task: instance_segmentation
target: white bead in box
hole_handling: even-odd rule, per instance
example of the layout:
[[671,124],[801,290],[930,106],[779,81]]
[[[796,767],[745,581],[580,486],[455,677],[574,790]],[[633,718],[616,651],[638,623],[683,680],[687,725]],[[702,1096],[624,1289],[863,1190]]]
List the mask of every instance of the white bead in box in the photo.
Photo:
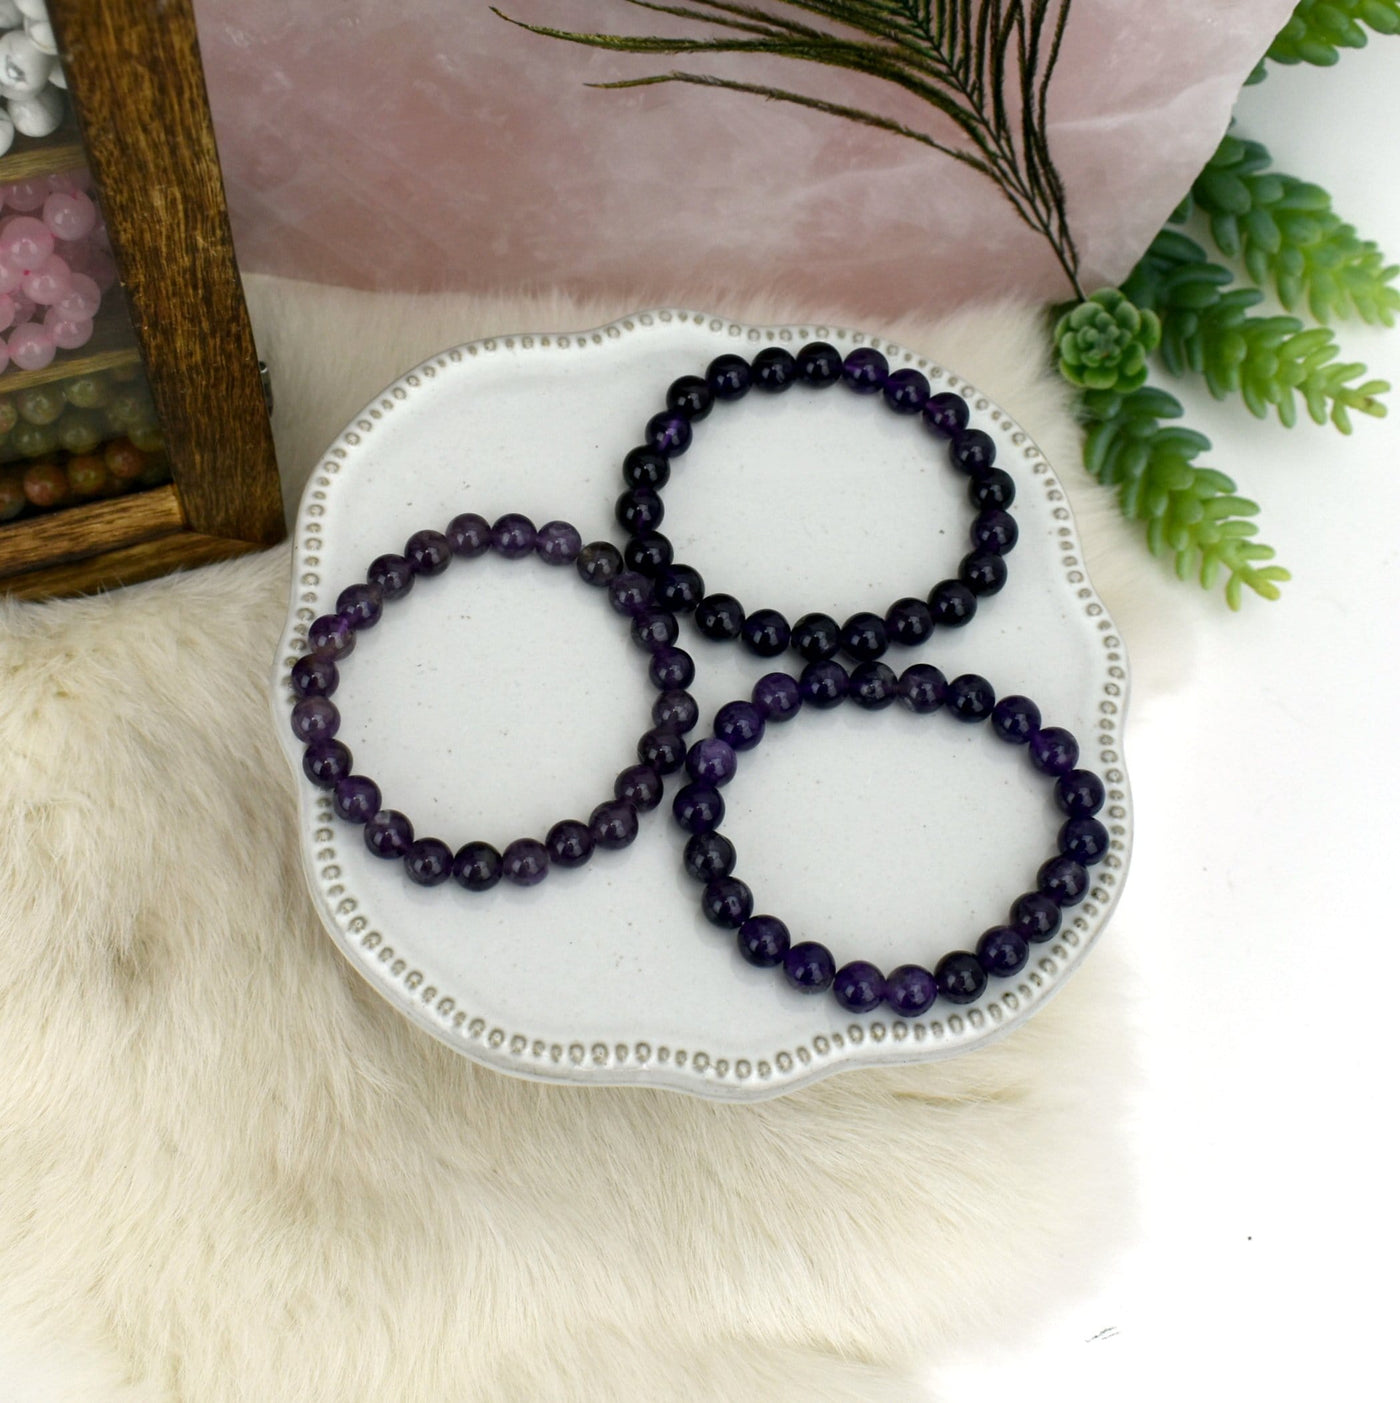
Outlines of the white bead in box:
[[[276,663],[271,711],[299,786],[302,858],[319,915],[349,960],[393,1006],[460,1052],[506,1072],[555,1081],[663,1086],[728,1100],[761,1099],[846,1067],[942,1057],[976,1047],[1032,1014],[1084,958],[1120,894],[1130,843],[1130,803],[1120,744],[1127,690],[1125,650],[1085,577],[1065,496],[1040,452],[1001,410],[948,372],[875,337],[828,327],[749,328],[690,311],[643,312],[592,333],[499,337],[436,355],[377,396],[328,449],[300,504],[288,622]],[[1001,693],[1024,692],[1081,739],[1082,763],[1106,776],[1114,850],[1057,938],[1033,949],[1027,968],[963,1009],[938,1003],[920,1020],[845,1013],[830,997],[795,994],[776,971],[752,969],[701,915],[666,798],[631,847],[527,889],[414,888],[397,864],[376,860],[304,777],[288,723],[288,672],[312,620],[379,555],[462,511],[572,520],[585,539],[623,539],[612,517],[622,459],[675,376],[699,371],[717,353],[820,338],[845,349],[864,341],[965,395],[1017,482],[1018,543],[1005,590],[984,602],[971,626],[885,660],[984,673]],[[505,843],[565,817],[586,817],[632,758],[654,696],[624,622],[571,570],[486,557],[419,584],[341,665],[342,740],[423,836]],[[775,726],[726,790],[726,823],[757,905],[845,959],[929,963],[998,922],[1053,847],[1061,816],[1022,752],[952,718],[842,708]],[[939,441],[869,398],[802,390],[716,407],[672,473],[663,528],[712,589],[786,612],[879,610],[956,572],[973,511]],[[702,733],[718,706],[796,656],[764,661],[702,639],[687,625],[680,641],[696,656]]]

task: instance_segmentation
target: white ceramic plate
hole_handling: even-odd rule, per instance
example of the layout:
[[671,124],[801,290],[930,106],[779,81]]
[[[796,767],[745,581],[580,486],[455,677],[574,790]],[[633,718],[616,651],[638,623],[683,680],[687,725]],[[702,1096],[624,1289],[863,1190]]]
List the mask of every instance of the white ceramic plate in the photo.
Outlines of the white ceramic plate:
[[[298,778],[303,866],[322,921],[353,966],[397,1009],[458,1051],[504,1072],[557,1082],[660,1086],[732,1101],[771,1097],[843,1068],[943,1057],[975,1048],[1032,1015],[1083,960],[1121,893],[1130,840],[1130,802],[1120,743],[1127,692],[1125,650],[1086,578],[1065,495],[1040,451],[1004,412],[951,373],[879,338],[830,327],[752,328],[694,312],[659,309],[584,334],[520,334],[456,348],[426,361],[377,396],[331,445],[307,486],[297,522],[292,596],[271,690],[275,725]],[[1055,940],[1035,947],[1026,969],[962,1009],[939,1002],[920,1020],[844,1013],[831,997],[795,994],[776,971],[751,968],[701,915],[666,797],[632,846],[526,889],[419,888],[365,849],[358,829],[333,818],[327,794],[305,782],[289,727],[289,673],[308,626],[378,556],[463,511],[571,520],[586,540],[623,538],[613,519],[623,457],[677,375],[699,372],[717,353],[822,338],[844,349],[864,342],[965,396],[1017,481],[1020,536],[1004,591],[984,601],[972,625],[886,657],[898,670],[914,660],[989,677],[999,694],[1023,692],[1081,740],[1082,762],[1106,778],[1113,850]],[[341,665],[342,740],[422,836],[505,843],[591,811],[633,757],[654,697],[624,622],[572,570],[486,556],[416,585]],[[1061,820],[1045,778],[982,725],[845,706],[774,726],[725,791],[728,834],[760,910],[782,916],[797,938],[823,939],[840,962],[861,956],[887,968],[971,946],[1033,882]],[[941,443],[870,398],[799,390],[716,408],[665,489],[665,530],[711,588],[785,613],[878,611],[955,573],[973,514]],[[680,641],[697,659],[702,735],[717,708],[796,655],[765,661],[701,638],[687,622]]]

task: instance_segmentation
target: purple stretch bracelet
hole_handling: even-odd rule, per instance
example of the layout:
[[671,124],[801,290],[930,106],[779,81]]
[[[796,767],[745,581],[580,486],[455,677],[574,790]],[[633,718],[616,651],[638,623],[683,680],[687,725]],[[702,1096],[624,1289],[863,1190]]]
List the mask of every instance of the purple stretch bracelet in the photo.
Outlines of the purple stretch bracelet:
[[[676,614],[693,611],[699,632],[713,641],[740,640],[757,657],[775,657],[790,647],[808,662],[823,661],[842,651],[857,661],[875,661],[893,644],[912,647],[925,641],[937,627],[962,627],[974,617],[980,597],[997,593],[1007,581],[1006,557],[1018,540],[1017,522],[1006,510],[1015,498],[1015,481],[995,464],[996,443],[986,432],[968,428],[969,408],[962,395],[932,392],[927,378],[914,367],[891,371],[884,355],[870,347],[858,347],[845,356],[826,342],[813,342],[794,354],[779,346],[764,348],[751,362],[736,354],[723,354],[711,362],[703,376],[682,376],[667,389],[667,409],[647,422],[643,444],[626,454],[622,472],[628,487],[616,504],[616,518],[630,535],[624,555],[628,566],[655,581],[654,606]],[[972,549],[961,561],[957,578],[937,582],[924,598],[906,597],[893,602],[883,615],[861,610],[841,624],[825,613],[807,613],[791,624],[779,611],[765,607],[748,613],[730,593],[707,593],[699,571],[675,560],[671,541],[659,531],[665,513],[661,493],[670,476],[672,460],[685,452],[692,440],[692,426],[707,417],[716,403],[737,400],[753,390],[773,394],[801,385],[820,390],[839,383],[860,394],[879,394],[895,413],[920,417],[931,433],[948,440],[951,464],[968,478],[968,496],[976,512],[970,532]]]
[[[970,673],[948,681],[936,667],[917,663],[898,677],[883,662],[867,661],[848,671],[829,658],[810,664],[798,678],[775,672],[758,680],[750,701],[731,701],[716,713],[713,735],[692,745],[686,764],[691,781],[673,797],[673,818],[690,835],[683,854],[687,873],[702,885],[701,907],[707,921],[735,933],[740,954],[755,967],[781,967],[790,986],[806,994],[831,990],[839,1004],[853,1013],[867,1013],[886,1003],[898,1016],[922,1016],[937,998],[956,1004],[972,1003],[984,992],[989,977],[1009,978],[1025,966],[1032,944],[1048,940],[1060,929],[1061,908],[1078,904],[1089,889],[1088,869],[1109,853],[1109,832],[1095,816],[1106,798],[1101,778],[1077,767],[1078,743],[1067,730],[1042,726],[1039,708],[1025,696],[996,697],[990,682]],[[886,973],[866,960],[854,959],[838,967],[828,947],[812,939],[793,943],[788,927],[774,915],[756,914],[750,886],[734,875],[735,846],[719,830],[726,808],[720,791],[736,774],[739,754],[760,744],[768,723],[788,721],[807,705],[821,710],[849,701],[868,710],[882,709],[897,700],[917,713],[945,712],[966,723],[989,721],[999,739],[1026,747],[1033,767],[1053,781],[1056,801],[1067,816],[1058,834],[1058,853],[1039,866],[1034,887],[1013,902],[1007,922],[984,931],[973,951],[949,951],[931,967],[906,963]]]
[[[538,527],[519,513],[502,516],[493,524],[470,512],[454,518],[445,531],[425,530],[410,536],[402,555],[383,555],[370,564],[365,582],[350,585],[339,595],[335,613],[319,617],[308,626],[308,651],[291,668],[291,685],[297,697],[290,716],[293,733],[306,744],[302,768],[312,783],[331,791],[334,810],[343,821],[362,825],[367,849],[381,859],[402,859],[408,879],[428,887],[454,879],[469,891],[488,891],[502,879],[527,887],[542,881],[552,866],[570,868],[584,865],[596,849],[626,848],[637,836],[639,815],[658,807],[663,793],[663,776],[681,769],[686,753],[685,735],[696,724],[699,709],[687,689],[695,673],[692,658],[675,645],[675,617],[649,609],[650,581],[624,569],[621,553],[606,541],[584,545],[576,528],[557,520]],[[587,820],[564,819],[550,827],[544,839],[519,838],[500,851],[486,841],[469,841],[455,851],[437,837],[416,837],[409,817],[383,804],[379,786],[369,777],[354,773],[352,752],[337,736],[341,716],[331,698],[339,683],[338,664],[353,652],[357,631],[376,626],[386,604],[408,595],[418,578],[442,574],[455,558],[477,558],[490,550],[511,560],[534,555],[553,567],[573,563],[584,582],[607,591],[614,610],[632,618],[632,638],[650,653],[649,678],[660,694],[652,709],[653,726],[638,741],[637,762],[617,775],[613,797],[596,806]]]

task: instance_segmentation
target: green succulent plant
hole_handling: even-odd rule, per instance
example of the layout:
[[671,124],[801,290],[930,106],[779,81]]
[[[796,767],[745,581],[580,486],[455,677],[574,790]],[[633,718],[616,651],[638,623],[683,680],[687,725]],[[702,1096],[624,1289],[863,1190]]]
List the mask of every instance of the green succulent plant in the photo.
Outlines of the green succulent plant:
[[1108,391],[1087,391],[1081,398],[1081,414],[1086,426],[1084,465],[1099,482],[1115,489],[1123,515],[1144,524],[1148,549],[1156,556],[1170,558],[1179,577],[1186,579],[1195,574],[1203,587],[1212,588],[1224,577],[1224,594],[1229,608],[1240,609],[1246,588],[1266,599],[1279,598],[1279,584],[1291,578],[1287,569],[1269,563],[1275,555],[1273,548],[1256,540],[1258,504],[1236,494],[1234,481],[1221,471],[1197,464],[1194,459],[1211,448],[1209,438],[1184,426],[1161,422],[1181,417],[1182,405],[1165,391],[1148,387],[1123,395]]
[[1306,63],[1319,66],[1330,66],[1338,62],[1340,48],[1364,48],[1368,39],[1366,27],[1383,36],[1400,33],[1400,0],[1300,0],[1291,18],[1275,38],[1267,52],[1267,59],[1284,64]]
[[1066,379],[1082,388],[1127,394],[1146,382],[1148,356],[1158,345],[1161,334],[1160,321],[1154,311],[1137,307],[1119,289],[1100,289],[1058,318],[1052,337],[1060,357],[1060,370]]
[[1325,324],[1354,315],[1371,324],[1393,325],[1400,306],[1400,290],[1393,285],[1400,266],[1387,263],[1376,243],[1363,239],[1333,211],[1331,197],[1319,186],[1273,169],[1269,152],[1261,143],[1227,134],[1171,220],[1183,224],[1197,211],[1206,218],[1213,242],[1228,259],[1242,258],[1250,278],[1261,286],[1271,286],[1288,312],[1305,305],[1317,321]]
[[1330,422],[1343,433],[1350,433],[1352,411],[1381,418],[1387,411],[1379,396],[1391,388],[1384,380],[1355,381],[1367,373],[1364,364],[1341,362],[1334,335],[1328,327],[1308,328],[1296,316],[1250,316],[1248,311],[1264,298],[1258,288],[1228,288],[1233,279],[1230,270],[1210,262],[1201,246],[1173,229],[1161,231],[1122,287],[1127,296],[1140,306],[1154,310],[1162,320],[1161,359],[1172,375],[1200,374],[1217,400],[1238,392],[1251,412],[1262,419],[1272,408],[1283,425],[1292,426],[1297,420],[1297,400],[1301,398],[1311,418],[1320,425]]

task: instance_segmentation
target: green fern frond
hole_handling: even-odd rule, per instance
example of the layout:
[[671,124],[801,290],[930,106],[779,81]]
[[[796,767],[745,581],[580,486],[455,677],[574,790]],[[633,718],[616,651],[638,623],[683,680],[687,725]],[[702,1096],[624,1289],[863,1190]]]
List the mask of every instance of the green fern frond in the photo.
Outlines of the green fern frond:
[[1351,432],[1351,412],[1383,417],[1387,409],[1378,397],[1391,387],[1381,379],[1353,383],[1367,374],[1364,364],[1338,362],[1339,349],[1329,328],[1309,328],[1293,316],[1254,317],[1248,311],[1263,299],[1255,288],[1229,288],[1231,272],[1210,262],[1198,243],[1171,229],[1161,231],[1121,289],[1136,306],[1156,312],[1162,327],[1160,354],[1173,375],[1200,374],[1217,400],[1238,392],[1255,417],[1266,417],[1271,407],[1286,427],[1297,421],[1297,401],[1300,397],[1310,417],[1319,424],[1330,422],[1343,433]]
[[1382,36],[1400,33],[1400,0],[1299,0],[1291,18],[1274,40],[1267,52],[1267,59],[1283,64],[1307,63],[1318,66],[1332,66],[1338,61],[1340,48],[1363,48],[1368,41],[1367,28]]
[[1290,311],[1306,303],[1313,317],[1321,323],[1354,315],[1371,324],[1393,325],[1400,306],[1400,290],[1393,285],[1400,265],[1387,264],[1376,243],[1360,239],[1355,229],[1334,213],[1330,196],[1321,187],[1272,169],[1271,155],[1261,143],[1226,135],[1171,221],[1182,223],[1198,208],[1207,218],[1212,238],[1226,258],[1242,257],[1250,277],[1260,285],[1272,284],[1283,306]]
[[1151,553],[1170,559],[1180,579],[1196,577],[1205,589],[1222,582],[1228,607],[1239,610],[1246,589],[1270,601],[1279,597],[1279,585],[1291,578],[1286,568],[1268,563],[1276,556],[1273,548],[1255,540],[1257,504],[1238,495],[1232,478],[1194,461],[1212,445],[1204,435],[1180,425],[1161,423],[1182,416],[1182,405],[1167,393],[1149,386],[1123,396],[1110,391],[1086,391],[1081,397],[1081,416],[1086,426],[1084,461],[1089,472],[1104,485],[1115,488],[1123,515],[1142,523]]

